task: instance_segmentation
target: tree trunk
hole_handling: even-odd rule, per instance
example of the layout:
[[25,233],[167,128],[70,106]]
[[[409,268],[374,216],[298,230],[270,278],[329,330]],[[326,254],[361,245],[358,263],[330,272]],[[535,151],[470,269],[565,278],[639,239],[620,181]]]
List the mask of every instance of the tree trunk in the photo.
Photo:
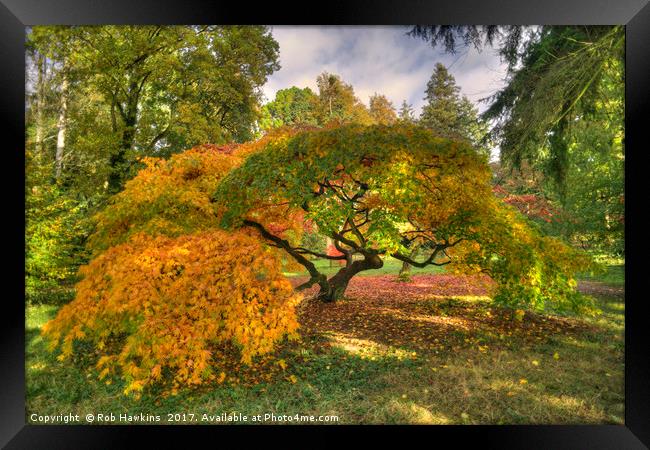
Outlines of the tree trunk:
[[45,95],[45,59],[39,52],[37,59],[37,74],[38,72],[36,91],[36,100],[35,123],[36,128],[35,133],[35,153],[37,157],[40,160],[44,153],[43,149],[44,131],[45,126],[44,121]]
[[[404,280],[409,280],[410,278],[411,265],[409,263],[404,261],[402,264],[402,266],[398,275],[398,278]],[[418,252],[418,246],[415,246],[411,251],[408,258],[412,260],[417,254]]]
[[61,177],[63,162],[63,154],[65,147],[65,141],[67,129],[67,111],[69,99],[68,84],[68,78],[64,69],[61,89],[60,112],[59,110],[57,142],[55,158],[55,177],[57,180]]
[[[568,145],[566,133],[569,117],[568,115],[560,119],[556,125],[552,129],[553,132],[549,138],[550,160],[551,173],[556,187],[561,205],[566,207],[566,193],[567,187],[566,183],[567,169],[569,163],[568,158]],[[568,108],[565,104],[564,108]]]
[[404,261],[398,275],[399,278],[408,278],[410,277],[410,273],[411,265]]
[[132,148],[135,136],[137,121],[137,105],[138,101],[136,97],[129,100],[124,117],[124,126],[120,146],[117,151],[111,155],[109,163],[111,170],[109,175],[108,184],[109,192],[113,194],[120,191],[124,180],[126,156],[128,151]]
[[355,261],[352,264],[341,269],[332,277],[328,280],[326,285],[320,283],[320,290],[318,295],[318,299],[327,303],[334,302],[343,297],[351,278],[361,271],[380,268],[384,265],[382,259],[377,255],[370,254],[366,256],[363,260]]

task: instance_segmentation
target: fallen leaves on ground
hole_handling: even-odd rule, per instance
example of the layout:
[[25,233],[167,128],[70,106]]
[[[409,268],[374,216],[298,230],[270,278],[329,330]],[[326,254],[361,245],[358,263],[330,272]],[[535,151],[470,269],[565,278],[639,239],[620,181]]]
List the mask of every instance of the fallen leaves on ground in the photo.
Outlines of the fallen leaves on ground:
[[[299,316],[302,336],[317,335],[343,335],[353,339],[371,341],[379,345],[395,347],[404,347],[428,354],[444,351],[454,351],[466,347],[477,349],[479,353],[485,353],[492,348],[509,345],[511,337],[517,337],[518,344],[532,344],[539,343],[557,334],[570,334],[584,331],[589,325],[572,318],[537,314],[526,311],[516,312],[491,305],[488,296],[493,283],[487,276],[435,275],[414,275],[410,283],[401,282],[393,275],[359,277],[352,279],[343,300],[333,303],[323,303],[310,297],[301,304]],[[317,288],[304,292],[307,297],[316,293]],[[296,278],[291,281],[297,284],[304,280]],[[588,289],[595,290],[596,286],[588,285]]]

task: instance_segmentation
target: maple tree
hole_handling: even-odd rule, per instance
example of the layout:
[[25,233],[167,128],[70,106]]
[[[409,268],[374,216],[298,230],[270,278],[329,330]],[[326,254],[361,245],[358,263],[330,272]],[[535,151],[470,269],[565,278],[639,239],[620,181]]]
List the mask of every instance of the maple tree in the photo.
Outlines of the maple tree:
[[[301,300],[279,270],[279,261],[254,238],[243,232],[227,233],[216,229],[174,238],[141,234],[133,236],[128,242],[111,248],[82,268],[83,279],[77,286],[77,296],[73,302],[64,306],[55,318],[44,326],[43,332],[50,339],[51,349],[61,347],[60,361],[72,355],[74,341],[80,339],[90,340],[102,354],[96,365],[102,378],[119,370],[126,383],[125,393],[141,391],[146,385],[159,379],[166,373],[172,373],[174,387],[200,384],[209,380],[223,381],[225,374],[215,374],[211,368],[212,344],[234,341],[240,348],[242,362],[250,364],[254,356],[270,352],[277,340],[288,334],[293,337],[298,326],[293,307]],[[123,335],[119,345],[108,345],[112,341],[118,340]]]
[[[93,259],[80,269],[81,281],[76,285],[77,297],[42,329],[62,361],[73,354],[75,341],[91,341],[100,357],[96,364],[101,377],[119,373],[127,383],[125,391],[136,393],[168,375],[176,388],[212,380],[223,381],[226,375],[213,373],[215,346],[235,343],[241,363],[252,364],[257,356],[268,354],[283,337],[294,337],[298,326],[295,309],[302,296],[299,291],[318,286],[320,300],[335,301],[343,296],[351,278],[362,271],[383,267],[383,258],[390,256],[417,267],[454,263],[454,272],[488,274],[495,283],[494,300],[512,307],[579,309],[589,305],[575,290],[574,272],[587,268],[591,260],[556,239],[542,236],[514,209],[493,195],[486,158],[465,142],[437,137],[423,127],[405,124],[389,126],[350,125],[331,128],[280,128],[253,142],[227,146],[201,145],[168,159],[144,158],[145,166],[95,219],[96,228],[88,243]],[[305,266],[311,278],[295,288],[282,274],[288,254],[293,264]],[[304,236],[315,231],[331,239],[333,246],[324,252],[306,247]],[[312,256],[342,262],[340,270],[329,279],[313,264]],[[414,246],[426,255],[423,260],[415,260]]]
[[[143,159],[146,166],[136,177],[126,183],[125,190],[113,197],[110,204],[94,218],[96,230],[87,243],[94,258],[78,271],[82,278],[76,286],[76,298],[61,309],[55,318],[44,326],[43,334],[50,342],[50,350],[61,349],[59,359],[64,360],[72,355],[76,341],[90,341],[101,356],[96,365],[102,378],[109,374],[120,374],[127,383],[125,391],[137,394],[149,384],[170,374],[174,390],[183,385],[196,385],[210,380],[223,381],[226,375],[213,373],[212,358],[216,357],[215,344],[234,343],[244,364],[251,364],[256,356],[271,352],[275,344],[285,336],[294,337],[298,326],[294,308],[301,298],[282,275],[279,255],[246,230],[227,232],[218,229],[210,195],[222,177],[245,159],[245,155],[281,136],[281,132],[252,143],[220,147],[212,145],[199,146],[166,160],[155,158]],[[289,230],[279,222],[268,226],[278,231]]]
[[[543,236],[516,211],[494,196],[490,184],[490,172],[486,159],[468,143],[439,137],[422,127],[406,124],[366,127],[354,124],[323,130],[309,130],[268,144],[226,175],[217,187],[213,200],[221,212],[221,225],[228,229],[253,228],[271,245],[284,251],[309,271],[310,279],[296,288],[302,290],[318,284],[320,300],[331,302],[342,297],[351,278],[360,272],[383,267],[383,257],[391,256],[416,267],[455,263],[455,271],[488,273],[497,283],[496,301],[512,306],[524,305],[542,309],[547,305],[578,310],[587,303],[575,290],[574,273],[590,267],[590,259],[555,238]],[[302,246],[292,233],[278,232],[268,226],[272,218],[291,216],[313,222],[321,232],[332,240],[340,255],[329,252],[324,254]],[[345,260],[346,265],[328,280],[306,256],[316,256],[332,260]],[[426,251],[423,260],[414,260],[409,250],[415,246]]]

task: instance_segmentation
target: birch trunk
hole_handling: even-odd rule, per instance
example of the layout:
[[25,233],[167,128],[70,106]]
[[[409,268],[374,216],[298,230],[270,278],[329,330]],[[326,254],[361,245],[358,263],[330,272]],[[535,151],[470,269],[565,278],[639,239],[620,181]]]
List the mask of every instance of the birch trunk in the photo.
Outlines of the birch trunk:
[[55,158],[55,177],[58,181],[62,172],[64,151],[65,147],[65,141],[67,129],[67,111],[69,99],[68,84],[68,79],[64,70],[63,75],[63,79],[61,87],[61,96],[59,116],[57,126],[58,127],[57,142]]
[[43,155],[44,125],[45,90],[44,86],[45,80],[45,61],[42,55],[39,52],[37,59],[37,73],[36,100],[35,123],[36,127],[35,138],[35,153],[38,159],[41,159]]

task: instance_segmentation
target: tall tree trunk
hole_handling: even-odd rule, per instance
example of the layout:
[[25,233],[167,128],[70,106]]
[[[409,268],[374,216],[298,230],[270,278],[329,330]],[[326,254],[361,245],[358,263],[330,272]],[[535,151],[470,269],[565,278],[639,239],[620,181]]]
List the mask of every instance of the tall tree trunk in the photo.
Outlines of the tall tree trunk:
[[126,109],[123,116],[124,124],[124,128],[122,134],[120,146],[116,152],[111,155],[109,163],[111,169],[108,181],[108,188],[110,193],[116,193],[120,191],[124,182],[126,155],[132,148],[135,137],[137,122],[137,114],[138,96],[136,95],[129,99]]
[[327,303],[334,302],[342,298],[352,277],[364,270],[377,269],[383,267],[383,260],[377,255],[368,255],[362,260],[354,261],[352,264],[341,269],[332,277],[327,281],[327,285],[320,284],[320,290],[318,296],[320,300]]
[[36,128],[35,133],[35,154],[40,161],[44,153],[44,148],[43,144],[45,129],[44,119],[45,97],[45,58],[39,53],[36,61],[37,69],[36,103],[35,120],[35,124]]
[[64,67],[61,89],[61,95],[59,116],[57,126],[58,127],[57,142],[55,158],[55,177],[58,181],[62,172],[63,160],[67,127],[67,111],[69,100],[68,78]]
[[[552,129],[552,133],[549,139],[550,159],[550,167],[551,175],[555,183],[561,205],[566,207],[567,179],[567,171],[569,162],[568,141],[567,130],[570,116],[565,114],[555,125]],[[569,107],[565,104],[564,108]]]

